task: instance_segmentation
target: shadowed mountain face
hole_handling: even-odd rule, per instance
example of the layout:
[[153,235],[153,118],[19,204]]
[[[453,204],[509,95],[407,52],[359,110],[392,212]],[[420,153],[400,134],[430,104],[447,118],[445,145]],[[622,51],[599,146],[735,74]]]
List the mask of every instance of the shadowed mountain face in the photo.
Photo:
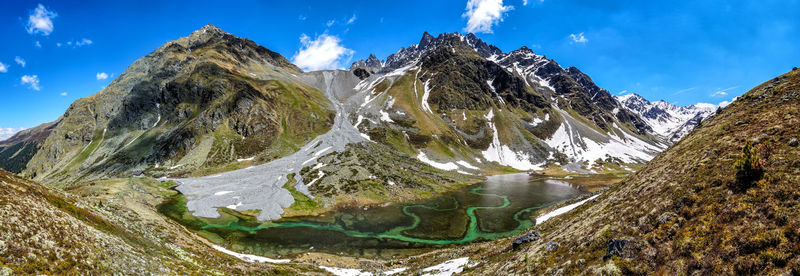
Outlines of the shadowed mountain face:
[[18,173],[22,171],[47,138],[52,130],[58,124],[58,120],[54,122],[42,124],[33,128],[20,131],[10,138],[0,142],[0,168],[13,173]]
[[[797,207],[800,196],[800,148],[797,141],[800,135],[796,126],[800,124],[800,70],[794,70],[754,88],[715,115],[705,120],[693,131],[629,178],[573,211],[537,226],[543,238],[513,253],[500,256],[498,261],[476,271],[538,274],[565,273],[679,274],[750,275],[754,274],[787,275],[800,273],[800,256],[797,249],[800,244],[800,211]],[[552,241],[560,244],[557,250],[545,250],[546,244]]]
[[289,77],[301,71],[279,54],[257,45],[249,40],[236,37],[209,25],[181,39],[167,43],[152,53],[138,60],[106,88],[98,93],[73,103],[51,132],[25,170],[26,175],[49,181],[118,175],[135,170],[157,169],[172,173],[191,172],[201,168],[213,168],[234,162],[238,159],[256,157],[260,160],[269,160],[287,154],[329,128],[334,114],[327,99],[320,91]]

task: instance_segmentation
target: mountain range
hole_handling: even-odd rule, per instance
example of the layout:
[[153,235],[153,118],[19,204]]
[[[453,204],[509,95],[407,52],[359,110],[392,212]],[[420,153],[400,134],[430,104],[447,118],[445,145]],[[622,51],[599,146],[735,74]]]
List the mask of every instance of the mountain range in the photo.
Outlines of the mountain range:
[[[362,80],[347,88],[364,101],[359,107],[344,114],[360,131],[375,141],[434,164],[455,164],[466,161],[470,166],[457,166],[462,171],[486,167],[482,162],[524,170],[547,168],[552,163],[572,170],[591,171],[601,160],[619,163],[643,163],[690,131],[697,121],[712,114],[716,107],[705,104],[679,108],[664,102],[651,103],[638,96],[615,97],[595,84],[590,77],[574,67],[564,69],[554,61],[535,53],[526,47],[506,53],[471,34],[446,33],[435,37],[425,32],[419,43],[404,48],[382,60],[371,54],[368,59],[354,62],[349,70]],[[330,128],[334,114],[328,98],[296,75],[302,72],[279,54],[210,26],[206,26],[187,37],[167,44],[137,61],[106,88],[95,95],[75,101],[61,118],[45,127],[31,129],[3,142],[0,151],[17,158],[3,168],[47,182],[126,174],[132,171],[148,171],[153,175],[202,175],[204,171],[218,171],[251,157],[259,164],[286,155]],[[23,155],[16,154],[24,145],[32,145]]]

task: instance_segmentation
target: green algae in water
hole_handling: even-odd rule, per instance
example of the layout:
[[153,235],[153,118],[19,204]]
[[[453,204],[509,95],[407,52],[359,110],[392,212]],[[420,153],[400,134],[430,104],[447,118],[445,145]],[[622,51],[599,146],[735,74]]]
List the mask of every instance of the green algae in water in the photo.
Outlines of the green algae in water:
[[268,256],[289,255],[311,250],[330,253],[374,257],[388,257],[418,253],[429,249],[478,241],[493,240],[515,235],[534,225],[533,212],[554,203],[580,195],[582,191],[559,182],[531,178],[524,174],[490,176],[486,182],[428,200],[404,204],[394,204],[365,210],[356,208],[337,210],[318,216],[298,217],[263,223],[259,223],[252,217],[221,208],[221,217],[213,219],[195,217],[186,212],[185,199],[179,195],[159,206],[159,211],[212,241],[230,246],[235,250]]

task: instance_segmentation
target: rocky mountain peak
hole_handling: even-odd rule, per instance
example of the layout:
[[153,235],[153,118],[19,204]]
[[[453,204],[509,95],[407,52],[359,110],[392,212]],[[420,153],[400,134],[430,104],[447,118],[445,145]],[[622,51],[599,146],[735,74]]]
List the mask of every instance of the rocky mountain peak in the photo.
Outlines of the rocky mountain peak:
[[428,47],[436,38],[431,35],[426,31],[425,31],[418,45],[419,45],[419,47],[424,49]]

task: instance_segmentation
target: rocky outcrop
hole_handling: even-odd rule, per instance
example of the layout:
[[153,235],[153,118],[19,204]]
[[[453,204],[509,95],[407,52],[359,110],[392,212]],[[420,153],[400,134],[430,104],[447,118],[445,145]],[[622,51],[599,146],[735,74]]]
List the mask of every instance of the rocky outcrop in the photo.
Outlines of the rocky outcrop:
[[512,243],[512,247],[515,251],[516,250],[521,246],[528,243],[539,240],[541,236],[539,232],[535,230],[530,230],[524,234],[515,238]]

